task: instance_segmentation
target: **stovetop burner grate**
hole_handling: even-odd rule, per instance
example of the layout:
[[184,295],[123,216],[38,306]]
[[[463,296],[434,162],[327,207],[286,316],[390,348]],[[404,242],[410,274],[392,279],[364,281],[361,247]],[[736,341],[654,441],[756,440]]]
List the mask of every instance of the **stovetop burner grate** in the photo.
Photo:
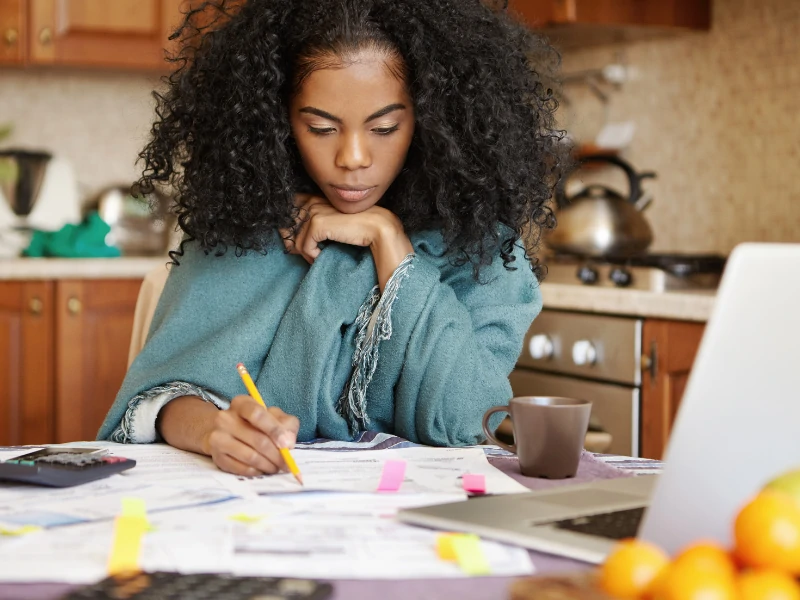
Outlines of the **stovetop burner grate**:
[[726,257],[718,254],[655,253],[633,256],[621,256],[587,257],[565,254],[556,254],[544,260],[545,264],[600,265],[610,265],[634,267],[648,267],[662,269],[678,277],[709,273],[722,274],[726,261]]
[[642,255],[623,257],[586,257],[564,254],[552,255],[542,260],[547,267],[546,281],[557,283],[571,283],[603,286],[626,287],[656,291],[664,291],[672,289],[709,289],[717,286],[726,262],[726,257],[716,254],[654,253]]

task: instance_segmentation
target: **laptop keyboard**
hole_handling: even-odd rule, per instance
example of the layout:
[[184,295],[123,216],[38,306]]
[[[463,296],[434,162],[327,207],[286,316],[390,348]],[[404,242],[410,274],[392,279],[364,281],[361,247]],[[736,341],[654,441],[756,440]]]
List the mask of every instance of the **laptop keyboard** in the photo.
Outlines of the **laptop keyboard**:
[[644,514],[645,507],[624,510],[586,516],[554,522],[548,524],[557,528],[616,540],[635,537]]

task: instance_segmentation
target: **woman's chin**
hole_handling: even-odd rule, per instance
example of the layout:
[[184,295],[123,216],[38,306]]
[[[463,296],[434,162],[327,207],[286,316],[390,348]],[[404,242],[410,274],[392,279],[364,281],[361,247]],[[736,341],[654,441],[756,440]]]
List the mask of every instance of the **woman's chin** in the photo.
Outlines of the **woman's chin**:
[[337,198],[327,198],[333,207],[343,214],[355,214],[363,212],[375,205],[375,202],[370,201],[354,202],[347,202]]

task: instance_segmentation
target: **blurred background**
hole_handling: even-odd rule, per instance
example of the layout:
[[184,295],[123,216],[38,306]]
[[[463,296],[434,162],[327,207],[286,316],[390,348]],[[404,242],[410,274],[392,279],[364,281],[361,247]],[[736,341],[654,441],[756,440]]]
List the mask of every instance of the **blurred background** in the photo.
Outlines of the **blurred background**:
[[[564,81],[559,122],[579,144],[595,145],[605,127],[605,143],[620,146],[620,155],[638,170],[655,171],[659,176],[646,184],[654,200],[646,213],[654,234],[652,251],[726,252],[743,240],[796,241],[800,219],[799,186],[792,175],[800,160],[800,111],[796,110],[800,76],[800,4],[792,0],[599,1],[512,0],[508,10],[551,37],[562,52]],[[0,10],[0,62],[0,122],[13,128],[0,147],[42,150],[71,162],[82,203],[109,186],[131,183],[138,175],[134,160],[146,140],[154,112],[150,92],[158,83],[160,54],[137,41],[152,38],[157,49],[179,0],[65,0],[3,0]],[[92,41],[93,47],[78,53],[74,47]],[[560,7],[573,4],[573,15]],[[644,5],[656,6],[650,15]]]

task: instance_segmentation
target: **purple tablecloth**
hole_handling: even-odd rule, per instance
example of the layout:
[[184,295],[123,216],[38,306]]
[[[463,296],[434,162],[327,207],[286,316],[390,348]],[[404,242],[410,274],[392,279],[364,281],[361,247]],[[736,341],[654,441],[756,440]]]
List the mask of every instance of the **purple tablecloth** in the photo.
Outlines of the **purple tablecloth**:
[[[337,580],[333,582],[335,590],[332,600],[409,600],[427,600],[455,598],[459,600],[480,600],[507,599],[509,587],[514,577],[478,577],[461,579],[417,580]],[[560,485],[586,482],[598,479],[610,479],[630,476],[626,472],[606,464],[588,453],[583,453],[576,478],[564,480],[545,480],[521,476],[516,456],[491,456],[489,462],[530,489],[543,489]],[[0,600],[56,600],[76,586],[65,584],[0,584]],[[538,574],[587,569],[589,565],[576,561],[531,551],[530,555]]]

